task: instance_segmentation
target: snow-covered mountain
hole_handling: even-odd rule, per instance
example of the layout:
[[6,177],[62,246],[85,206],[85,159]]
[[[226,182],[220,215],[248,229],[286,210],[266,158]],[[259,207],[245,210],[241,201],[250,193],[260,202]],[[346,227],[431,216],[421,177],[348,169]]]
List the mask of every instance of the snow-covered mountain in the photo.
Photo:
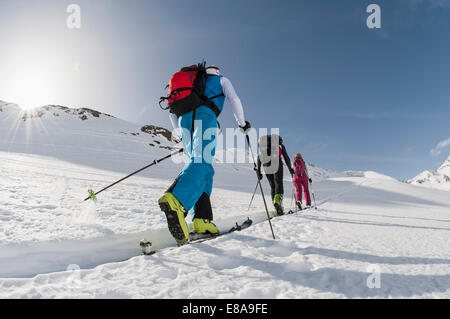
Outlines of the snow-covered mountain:
[[432,171],[428,170],[424,171],[408,181],[410,184],[423,186],[433,188],[446,190],[450,190],[450,155],[444,162],[436,171]]
[[140,126],[88,108],[69,108],[64,106],[52,105],[44,106],[27,111],[23,110],[17,105],[0,101],[0,151],[24,153],[47,156],[79,164],[114,170],[119,168],[108,159],[123,157],[124,166],[118,169],[124,172],[139,165],[131,161],[145,162],[158,156],[167,156],[167,152],[173,150],[177,142],[172,136],[171,132],[166,129],[152,125]]
[[56,137],[59,135],[66,137],[72,134],[79,136],[79,131],[85,131],[92,134],[91,144],[96,136],[97,137],[96,133],[103,133],[127,135],[131,135],[130,140],[134,139],[147,144],[148,146],[166,149],[173,146],[173,142],[178,142],[173,139],[171,132],[166,129],[150,125],[142,127],[117,118],[111,115],[87,108],[69,108],[64,106],[54,105],[48,105],[28,110],[23,110],[16,104],[0,101],[0,122],[2,123],[1,128],[0,142],[8,143],[27,142],[31,144],[35,141],[51,141],[56,142],[61,141]]

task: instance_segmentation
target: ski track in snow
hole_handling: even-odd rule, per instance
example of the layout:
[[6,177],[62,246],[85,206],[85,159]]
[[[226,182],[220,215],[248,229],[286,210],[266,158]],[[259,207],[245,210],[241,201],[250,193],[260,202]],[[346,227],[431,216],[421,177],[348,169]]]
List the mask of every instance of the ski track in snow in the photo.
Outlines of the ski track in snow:
[[[101,194],[97,204],[90,201],[82,202],[88,188],[98,189],[124,176],[117,173],[99,171],[37,156],[20,155],[0,153],[4,164],[0,169],[0,175],[8,177],[0,180],[0,189],[5,209],[0,209],[0,219],[4,230],[0,235],[0,261],[0,277],[28,277],[41,273],[65,270],[69,264],[77,264],[82,267],[93,267],[103,263],[127,259],[141,253],[137,243],[144,237],[150,238],[156,244],[155,249],[170,246],[175,243],[168,232],[165,217],[160,211],[157,200],[170,184],[170,180],[144,178],[136,176]],[[238,191],[221,190],[212,195],[213,201],[224,203],[218,207],[213,203],[213,207],[216,212],[216,222],[221,229],[226,230],[233,226],[236,221],[244,221],[249,215],[256,222],[264,218],[263,214],[241,211],[241,206],[248,206],[248,198],[240,196]],[[85,176],[94,176],[93,181],[89,181]],[[42,256],[38,262],[34,261],[37,255]],[[262,203],[258,209],[262,210]]]
[[[335,177],[313,184],[319,209],[272,219],[276,240],[272,240],[260,195],[256,196],[250,213],[246,212],[251,193],[215,188],[212,199],[217,223],[225,230],[237,219],[252,218],[257,222],[248,229],[202,243],[165,249],[152,256],[139,256],[138,240],[145,236],[158,243],[156,248],[174,246],[166,227],[166,222],[157,205],[157,199],[169,184],[170,180],[135,177],[101,195],[97,205],[81,202],[90,187],[97,189],[122,176],[120,174],[83,167],[56,160],[34,156],[2,153],[0,189],[1,199],[0,218],[1,222],[0,271],[5,278],[0,279],[0,297],[17,298],[253,298],[375,298],[383,297],[424,298],[450,297],[450,203],[447,192],[429,190],[391,180],[361,177]],[[380,269],[381,288],[369,289],[367,285],[371,264]],[[243,179],[253,191],[254,176],[250,174]],[[285,194],[290,194],[290,184],[286,184]],[[289,206],[290,198],[285,197],[285,205]],[[225,176],[218,168],[219,178]]]

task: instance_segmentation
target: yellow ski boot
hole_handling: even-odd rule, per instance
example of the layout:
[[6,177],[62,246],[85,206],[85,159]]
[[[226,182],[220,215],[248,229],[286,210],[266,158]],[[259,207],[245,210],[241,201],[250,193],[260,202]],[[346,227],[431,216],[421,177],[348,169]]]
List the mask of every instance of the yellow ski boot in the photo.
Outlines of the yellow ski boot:
[[186,244],[189,240],[189,232],[187,224],[185,220],[186,212],[184,208],[178,200],[171,193],[167,192],[158,201],[159,206],[166,216],[169,230],[172,235],[178,244],[178,245],[182,245]]
[[216,225],[209,220],[207,219],[198,218],[194,218],[193,225],[195,232],[199,234],[218,234],[219,230]]
[[281,194],[277,194],[274,196],[274,200],[273,202],[276,212],[278,216],[284,215],[284,211],[282,203],[283,199],[283,196]]

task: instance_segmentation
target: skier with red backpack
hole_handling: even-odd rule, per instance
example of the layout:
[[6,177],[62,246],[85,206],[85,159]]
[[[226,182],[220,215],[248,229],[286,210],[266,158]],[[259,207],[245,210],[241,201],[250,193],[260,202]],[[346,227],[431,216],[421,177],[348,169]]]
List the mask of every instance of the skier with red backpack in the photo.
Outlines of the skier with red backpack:
[[251,127],[249,122],[245,120],[242,104],[231,83],[228,79],[220,75],[220,69],[216,66],[205,66],[205,62],[183,68],[172,76],[168,89],[169,96],[161,98],[160,104],[168,100],[168,105],[165,109],[169,109],[171,121],[175,131],[180,131],[185,153],[188,158],[186,165],[170,187],[158,201],[160,208],[166,214],[169,230],[179,245],[183,245],[189,241],[189,231],[185,218],[190,210],[194,209],[193,227],[196,232],[202,234],[216,234],[220,231],[213,222],[213,214],[211,206],[210,197],[212,191],[214,171],[212,164],[215,155],[216,137],[218,133],[217,124],[217,118],[222,111],[226,97],[231,104],[235,118],[242,132],[246,134]]
[[300,211],[302,208],[302,189],[306,199],[306,204],[307,208],[311,208],[311,199],[309,189],[309,183],[312,183],[312,180],[309,175],[306,164],[302,157],[301,153],[297,153],[294,159],[294,168],[295,176],[293,180],[294,184],[296,188],[296,204]]

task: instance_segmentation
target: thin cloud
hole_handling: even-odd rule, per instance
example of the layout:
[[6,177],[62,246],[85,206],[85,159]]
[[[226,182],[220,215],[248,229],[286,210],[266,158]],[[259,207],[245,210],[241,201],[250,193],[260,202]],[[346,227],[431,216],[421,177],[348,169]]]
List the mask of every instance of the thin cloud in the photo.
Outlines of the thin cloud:
[[450,136],[449,138],[440,142],[430,151],[431,155],[436,156],[440,155],[441,154],[443,149],[449,146],[450,146]]

